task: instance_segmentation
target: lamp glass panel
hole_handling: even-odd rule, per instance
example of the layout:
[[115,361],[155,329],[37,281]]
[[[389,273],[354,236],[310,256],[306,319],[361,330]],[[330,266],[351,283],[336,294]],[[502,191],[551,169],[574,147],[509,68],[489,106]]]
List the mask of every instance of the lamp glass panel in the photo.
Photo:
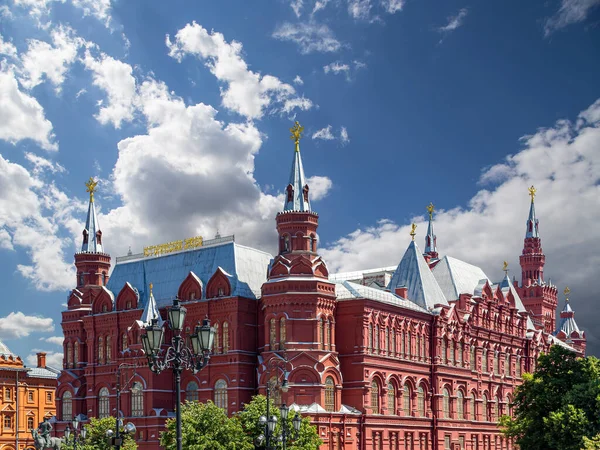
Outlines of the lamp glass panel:
[[179,305],[179,299],[175,299],[172,306],[169,310],[169,319],[171,328],[176,331],[181,331],[183,328],[186,315],[187,311],[185,307]]
[[287,407],[284,403],[280,408],[280,414],[282,419],[285,420],[287,419],[289,411],[289,407]]
[[293,426],[296,431],[299,431],[300,429],[301,423],[301,419],[300,415],[297,414],[294,418],[292,422],[293,422]]

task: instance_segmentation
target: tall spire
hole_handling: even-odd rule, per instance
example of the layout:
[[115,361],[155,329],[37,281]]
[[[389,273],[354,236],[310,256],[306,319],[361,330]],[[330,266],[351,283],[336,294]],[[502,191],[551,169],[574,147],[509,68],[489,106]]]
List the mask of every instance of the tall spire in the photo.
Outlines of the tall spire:
[[534,201],[535,197],[537,191],[533,185],[528,189],[531,197],[531,201],[529,215],[527,222],[526,234],[525,237],[528,238],[539,238],[538,221],[536,217]]
[[283,210],[286,211],[301,211],[306,212],[311,211],[308,193],[309,188],[306,182],[302,162],[299,144],[304,128],[296,120],[294,127],[290,128],[291,135],[290,137],[295,143],[295,148],[294,157],[291,170],[289,182],[285,193],[286,197]]
[[429,219],[427,233],[425,237],[425,255],[427,255],[434,259],[438,258],[438,255],[436,245],[436,237],[434,233],[433,226],[433,214],[435,210],[433,203],[430,203],[426,208],[429,215]]
[[95,209],[94,200],[94,194],[98,182],[91,177],[85,184],[86,188],[86,191],[90,194],[87,218],[85,228],[83,231],[83,240],[81,252],[88,253],[103,253],[103,250],[101,237],[102,233],[101,233]]
[[143,311],[139,321],[140,325],[145,327],[151,324],[153,319],[157,319],[159,327],[163,325],[163,321],[161,317],[159,311],[156,301],[153,295],[153,285],[151,282],[149,285],[149,293],[148,300]]

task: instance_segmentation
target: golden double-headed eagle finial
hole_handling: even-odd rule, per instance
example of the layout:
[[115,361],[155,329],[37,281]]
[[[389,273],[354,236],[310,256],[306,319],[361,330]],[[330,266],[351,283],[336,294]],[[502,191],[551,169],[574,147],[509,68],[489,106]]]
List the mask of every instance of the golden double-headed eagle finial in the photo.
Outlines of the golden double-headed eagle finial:
[[429,219],[431,220],[433,215],[434,210],[435,211],[434,205],[431,201],[430,203],[426,208],[427,211],[429,215]]
[[414,241],[416,235],[416,231],[417,225],[414,223],[412,223],[411,228],[411,232],[409,233],[413,241]]
[[85,183],[86,189],[87,187],[86,192],[90,193],[90,202],[94,202],[94,192],[96,191],[96,187],[98,183],[93,177],[89,177],[91,178]]
[[566,301],[568,302],[569,300],[569,295],[571,291],[568,286],[566,287],[565,288],[563,292],[565,296]]
[[529,194],[531,197],[531,202],[533,203],[537,192],[536,188],[532,185],[529,189],[528,187]]
[[298,152],[299,150],[299,142],[302,137],[302,134],[304,130],[304,127],[300,125],[298,121],[296,121],[294,126],[290,129],[291,134],[290,139],[294,140],[295,144],[295,151]]
[[149,287],[150,295],[152,295],[153,287],[153,283],[149,283]]
[[509,262],[505,261],[503,263],[503,269],[502,269],[505,273],[506,275],[508,272],[508,263]]

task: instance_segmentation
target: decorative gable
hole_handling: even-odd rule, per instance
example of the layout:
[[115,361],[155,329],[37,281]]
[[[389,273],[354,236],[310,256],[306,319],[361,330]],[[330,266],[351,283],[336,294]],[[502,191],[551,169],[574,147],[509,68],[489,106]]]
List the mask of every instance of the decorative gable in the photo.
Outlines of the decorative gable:
[[188,275],[182,283],[179,288],[178,293],[178,298],[183,301],[187,301],[194,300],[202,298],[203,291],[203,287],[202,282],[198,276],[191,270]]
[[230,281],[231,275],[226,272],[219,266],[215,272],[212,276],[207,284],[206,295],[207,298],[227,297],[231,295],[231,285]]

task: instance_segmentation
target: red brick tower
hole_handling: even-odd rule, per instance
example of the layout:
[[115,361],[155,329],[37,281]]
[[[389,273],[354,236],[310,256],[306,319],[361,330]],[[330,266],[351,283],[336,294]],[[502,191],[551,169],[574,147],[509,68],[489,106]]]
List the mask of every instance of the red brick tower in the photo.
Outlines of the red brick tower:
[[520,259],[520,263],[522,270],[522,279],[519,294],[527,311],[531,313],[533,321],[537,329],[542,329],[548,333],[553,333],[556,329],[556,310],[558,302],[556,287],[544,281],[544,274],[545,256],[542,249],[538,221],[535,214],[534,198],[537,190],[531,185],[529,191],[531,202],[524,243],[524,247]]
[[286,367],[291,390],[283,396],[282,401],[291,404],[309,405],[313,403],[324,404],[325,378],[331,375],[340,388],[342,383],[335,345],[335,285],[328,281],[328,268],[317,252],[317,240],[318,215],[310,208],[309,187],[305,179],[299,145],[303,129],[297,122],[291,130],[295,145],[294,157],[283,210],[276,217],[277,229],[279,237],[279,252],[269,269],[268,280],[262,287],[261,311],[262,315],[262,331],[259,335],[262,363],[259,367],[259,389],[263,390],[267,380],[278,374],[268,370],[270,358],[287,358],[289,362]]
[[575,314],[570,304],[569,295],[571,291],[567,286],[564,291],[565,299],[565,305],[560,314],[560,323],[556,335],[557,338],[575,348],[579,352],[581,356],[585,356],[586,344],[586,339],[585,332],[579,328],[575,320]]

